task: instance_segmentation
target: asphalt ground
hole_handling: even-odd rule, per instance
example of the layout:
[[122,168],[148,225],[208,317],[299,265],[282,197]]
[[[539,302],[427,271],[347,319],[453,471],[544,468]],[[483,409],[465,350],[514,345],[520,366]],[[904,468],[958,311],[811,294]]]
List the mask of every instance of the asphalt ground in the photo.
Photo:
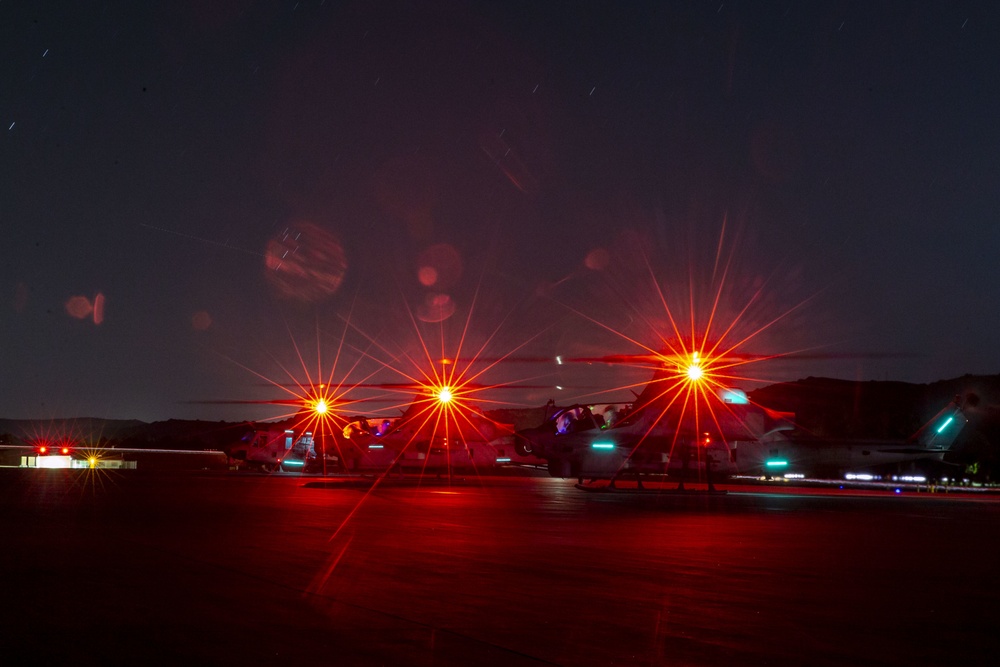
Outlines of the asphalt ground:
[[1000,505],[994,496],[720,486],[726,494],[598,493],[578,490],[571,481],[534,477],[389,478],[381,481],[252,474],[0,469],[0,572],[4,573],[0,626],[3,664],[264,665],[881,665],[998,664],[1000,660]]

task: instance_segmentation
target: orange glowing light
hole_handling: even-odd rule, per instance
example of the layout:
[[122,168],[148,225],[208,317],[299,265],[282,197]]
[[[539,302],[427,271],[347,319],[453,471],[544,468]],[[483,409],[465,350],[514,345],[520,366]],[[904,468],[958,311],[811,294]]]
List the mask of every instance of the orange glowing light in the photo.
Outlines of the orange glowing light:
[[329,411],[330,407],[325,399],[321,398],[314,403],[313,409],[317,414],[324,415]]
[[453,399],[453,395],[452,391],[450,387],[445,386],[441,388],[437,391],[436,396],[439,402],[444,403],[449,403]]

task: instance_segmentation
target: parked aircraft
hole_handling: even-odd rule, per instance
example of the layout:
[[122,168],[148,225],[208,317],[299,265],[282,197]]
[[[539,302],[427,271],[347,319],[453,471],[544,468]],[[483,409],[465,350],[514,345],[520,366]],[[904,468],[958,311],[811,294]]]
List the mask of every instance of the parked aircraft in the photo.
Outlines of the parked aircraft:
[[832,477],[848,473],[874,473],[896,467],[930,461],[941,461],[967,422],[964,410],[966,399],[956,397],[919,430],[905,440],[849,439],[832,439],[810,436],[795,432],[785,432],[776,437],[753,440],[734,446],[731,468],[741,474],[771,477],[787,476]]
[[479,407],[462,401],[447,387],[430,388],[416,396],[400,417],[394,419],[359,417],[352,418],[343,430],[337,443],[346,470],[360,472],[397,470],[444,471],[489,469],[504,461],[501,440],[513,434],[513,426],[488,419]]
[[796,429],[794,414],[771,410],[750,402],[744,392],[719,385],[702,387],[700,371],[680,380],[675,369],[656,371],[652,380],[630,405],[596,408],[582,404],[552,410],[540,426],[520,431],[515,435],[518,453],[534,455],[546,461],[551,476],[614,480],[623,476],[648,474],[667,475],[680,480],[695,478],[710,482],[734,475],[775,476],[828,476],[852,471],[941,459],[967,421],[960,398],[952,402],[909,439],[894,441],[854,440],[827,440],[803,436]]
[[265,472],[274,472],[278,470],[289,472],[300,472],[316,466],[318,461],[312,432],[307,431],[301,432],[297,437],[294,429],[286,428],[284,423],[272,423],[262,422],[253,425],[251,429],[241,437],[238,443],[230,448],[228,453],[230,458],[237,466],[255,469]]
[[[255,423],[230,450],[230,456],[244,466],[271,472],[276,470],[306,472],[328,471],[351,472],[422,471],[445,472],[493,468],[509,457],[509,448],[504,452],[503,439],[513,435],[513,426],[488,419],[479,407],[466,400],[460,388],[433,385],[424,388],[397,417],[377,416],[343,416],[338,402],[305,399],[295,417],[278,422]],[[394,391],[413,389],[412,385],[379,385]],[[322,465],[325,451],[326,469]]]

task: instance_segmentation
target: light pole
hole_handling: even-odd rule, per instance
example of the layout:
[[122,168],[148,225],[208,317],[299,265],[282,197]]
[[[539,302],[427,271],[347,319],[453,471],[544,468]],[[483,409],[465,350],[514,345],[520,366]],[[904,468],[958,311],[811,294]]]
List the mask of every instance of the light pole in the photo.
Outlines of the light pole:
[[326,415],[329,409],[329,404],[321,398],[313,404],[313,410],[316,420],[316,442],[319,446],[320,452],[319,452],[322,462],[322,473],[325,478],[327,474],[326,445],[324,435],[324,424]]

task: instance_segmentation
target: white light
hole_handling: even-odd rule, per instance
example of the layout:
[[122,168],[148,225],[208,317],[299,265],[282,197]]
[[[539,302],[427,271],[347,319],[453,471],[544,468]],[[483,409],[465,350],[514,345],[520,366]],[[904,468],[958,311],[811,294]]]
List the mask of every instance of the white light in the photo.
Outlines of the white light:
[[374,444],[368,446],[368,449],[382,449],[384,448],[383,445],[374,445]]
[[35,458],[36,462],[36,467],[53,469],[56,468],[71,468],[71,456],[62,456],[50,455],[48,456],[40,456]]
[[784,475],[784,478],[789,479],[804,479],[804,474],[798,473],[789,473]]
[[561,355],[557,355],[555,358],[557,365],[563,365],[563,363]]

